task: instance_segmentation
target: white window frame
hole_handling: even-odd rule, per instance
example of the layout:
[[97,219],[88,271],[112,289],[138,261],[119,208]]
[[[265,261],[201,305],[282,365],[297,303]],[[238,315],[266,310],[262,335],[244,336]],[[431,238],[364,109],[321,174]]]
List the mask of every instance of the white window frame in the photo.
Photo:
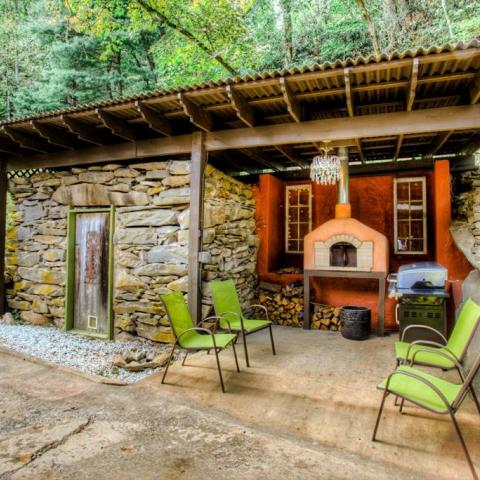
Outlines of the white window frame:
[[[427,209],[426,186],[426,176],[421,176],[419,177],[412,177],[398,178],[394,179],[394,250],[395,255],[423,255],[427,254]],[[401,183],[411,183],[413,182],[422,182],[422,187],[423,225],[423,249],[420,251],[414,251],[398,250],[398,221],[397,198],[397,185]]]
[[[290,250],[288,246],[289,236],[288,238],[289,226],[289,210],[290,206],[289,201],[289,192],[292,190],[308,190],[308,205],[301,205],[308,207],[308,231],[310,232],[312,228],[312,188],[310,184],[298,184],[294,185],[287,185],[285,191],[285,206],[286,204],[285,213],[285,253],[303,253],[304,250]],[[299,237],[297,240],[301,240]]]

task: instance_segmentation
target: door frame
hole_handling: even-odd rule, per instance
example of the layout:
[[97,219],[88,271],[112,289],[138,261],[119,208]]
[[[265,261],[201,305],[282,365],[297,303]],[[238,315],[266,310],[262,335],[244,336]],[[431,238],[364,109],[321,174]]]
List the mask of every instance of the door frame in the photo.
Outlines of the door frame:
[[[115,222],[115,207],[112,205],[108,207],[88,207],[76,208],[68,207],[67,214],[67,245],[66,268],[65,312],[65,331],[74,332],[93,337],[113,340],[113,334],[113,241]],[[74,329],[74,305],[75,283],[75,250],[76,228],[76,218],[77,214],[86,213],[97,213],[104,212],[110,213],[109,225],[108,254],[108,272],[107,305],[107,333],[103,334],[82,330]]]

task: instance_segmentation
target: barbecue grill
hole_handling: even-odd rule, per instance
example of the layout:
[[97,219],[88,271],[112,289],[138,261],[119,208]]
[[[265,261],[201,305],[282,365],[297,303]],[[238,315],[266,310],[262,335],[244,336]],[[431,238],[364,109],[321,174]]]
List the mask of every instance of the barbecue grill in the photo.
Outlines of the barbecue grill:
[[[446,301],[449,295],[445,288],[448,272],[442,265],[434,262],[420,262],[401,266],[397,274],[390,274],[388,278],[389,284],[389,296],[397,300],[396,313],[396,320],[399,327],[401,337],[405,329],[410,325],[424,325],[433,328],[446,336],[447,328]],[[422,340],[439,341],[439,337],[433,332],[429,332],[424,329],[409,329],[406,335],[405,341]]]

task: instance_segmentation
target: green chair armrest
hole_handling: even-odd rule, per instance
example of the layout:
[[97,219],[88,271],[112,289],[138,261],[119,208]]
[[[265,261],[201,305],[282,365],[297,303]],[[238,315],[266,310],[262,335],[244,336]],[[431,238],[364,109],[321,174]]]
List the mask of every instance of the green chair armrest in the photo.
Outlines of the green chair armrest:
[[[245,330],[244,325],[243,316],[233,311],[224,311],[221,317],[228,321],[225,317],[226,314],[232,314],[236,316],[239,319],[242,331],[242,332]],[[230,326],[230,322],[228,322],[229,327]]]
[[[397,370],[388,376],[386,384],[385,390],[390,392],[389,387],[390,381],[393,376],[398,375],[403,375],[414,379],[424,384],[432,390],[433,390],[436,395],[442,400],[445,405],[447,410],[450,410],[450,405],[444,394],[440,391],[441,390],[432,383],[426,379],[418,375],[412,374],[414,373]],[[397,392],[391,392],[395,394]]]
[[177,338],[177,341],[180,345],[180,338],[187,333],[192,331],[201,332],[209,334],[212,338],[213,344],[215,349],[217,348],[216,345],[215,336],[212,331],[209,330],[205,328],[194,327],[186,330],[181,333]]
[[405,328],[402,333],[401,341],[404,341],[405,335],[407,331],[414,328],[421,329],[425,329],[435,333],[436,334],[444,341],[444,345],[446,345],[448,341],[447,340],[443,334],[437,330],[431,327],[424,325],[418,325],[414,324],[416,325],[410,325]]
[[465,377],[465,372],[463,367],[453,353],[445,347],[443,352],[436,349],[425,347],[419,349],[415,351],[410,362],[410,365],[413,366],[415,362],[415,358],[419,352],[425,352],[440,356],[449,360],[453,362],[458,369],[460,373],[463,381]]
[[199,323],[200,325],[208,321],[209,320],[215,320],[215,327],[214,332],[216,331],[218,327],[218,323],[220,319],[221,319],[227,323],[229,333],[233,333],[231,329],[231,325],[229,320],[225,317],[220,315],[221,316],[216,315],[212,315],[212,316],[207,317]]
[[415,340],[409,344],[406,355],[406,360],[408,361],[411,349],[416,345],[432,345],[437,347],[446,349],[447,348],[443,345],[437,342],[428,340]]

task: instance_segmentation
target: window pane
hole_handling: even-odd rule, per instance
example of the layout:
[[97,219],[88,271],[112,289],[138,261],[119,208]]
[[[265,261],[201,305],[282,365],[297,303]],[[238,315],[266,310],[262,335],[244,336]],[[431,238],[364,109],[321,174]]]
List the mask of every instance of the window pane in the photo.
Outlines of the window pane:
[[300,207],[299,212],[299,221],[308,222],[309,218],[309,211],[308,207]]
[[409,184],[406,182],[400,182],[402,183],[397,183],[397,200],[398,202],[403,201],[407,201],[408,203],[409,197]]
[[299,243],[298,241],[294,240],[290,240],[288,243],[288,251],[298,251]]
[[411,237],[414,238],[419,239],[423,239],[424,235],[423,228],[423,221],[420,221],[416,220],[411,222]]
[[400,252],[409,250],[408,249],[408,240],[407,240],[404,238],[398,238],[397,241],[397,250]]
[[307,223],[301,223],[300,225],[299,238],[302,239],[309,233],[309,224]]
[[423,240],[411,240],[410,243],[410,251],[422,253],[423,252],[424,242]]
[[302,205],[309,205],[309,190],[305,189],[303,189],[299,191],[299,203]]
[[298,207],[290,207],[289,210],[289,222],[298,222],[299,220],[298,214],[299,212]]
[[405,238],[406,238],[410,235],[409,222],[407,221],[399,221],[397,227],[397,233],[398,237]]
[[298,203],[298,190],[296,189],[289,189],[288,192],[288,201],[289,205],[297,205]]
[[402,219],[409,219],[410,217],[410,206],[407,204],[403,203],[401,204],[397,204],[397,217],[399,220]]
[[298,245],[298,249],[299,251],[303,251],[304,247],[304,242],[303,240],[299,240]]
[[410,207],[410,214],[411,218],[416,219],[423,219],[423,215],[424,209],[423,204],[418,202],[412,202],[412,204]]
[[414,181],[410,183],[410,199],[413,200],[422,200],[423,198],[423,182],[418,181]]

